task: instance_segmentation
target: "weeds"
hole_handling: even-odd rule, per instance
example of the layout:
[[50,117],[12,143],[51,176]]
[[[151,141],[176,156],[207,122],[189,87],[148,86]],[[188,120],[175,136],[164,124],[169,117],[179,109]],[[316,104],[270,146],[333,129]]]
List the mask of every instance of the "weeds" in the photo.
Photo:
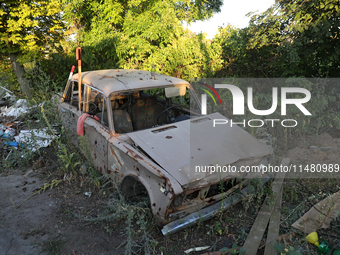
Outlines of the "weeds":
[[262,198],[266,196],[272,197],[272,191],[271,186],[269,183],[263,184],[261,180],[257,179],[251,179],[248,185],[249,186],[253,187],[254,191],[253,193],[249,193],[245,195],[244,196],[242,204],[245,212],[246,211],[250,208],[250,204],[251,205],[253,210],[257,211],[259,207],[260,207],[262,202]]
[[60,238],[55,238],[50,240],[49,240],[43,243],[43,251],[47,252],[47,254],[56,255],[61,254],[61,249],[63,244],[67,242],[65,241]]
[[237,242],[234,242],[231,249],[230,249],[226,247],[219,250],[223,253],[234,254],[238,254],[242,255],[246,254],[246,250],[243,247],[239,248],[238,247]]
[[[107,202],[104,210],[96,218],[88,215],[85,217],[77,216],[80,221],[86,224],[98,223],[103,225],[107,232],[111,234],[114,230],[113,225],[116,225],[120,220],[125,220],[125,224],[124,235],[126,236],[125,249],[125,255],[136,254],[153,254],[154,248],[157,244],[150,234],[150,231],[154,225],[153,224],[153,219],[148,199],[141,199],[138,201],[133,203],[129,203],[119,189],[116,183],[109,177],[103,176],[103,187],[106,187],[106,190],[109,190],[109,186],[113,185],[111,192],[110,198]],[[138,242],[134,240],[139,240]]]
[[[75,162],[71,159],[74,157],[75,153],[76,152],[70,153],[68,152],[66,146],[65,146],[61,143],[59,139],[55,133],[52,127],[45,114],[44,108],[42,104],[41,108],[41,112],[43,116],[50,131],[54,137],[55,140],[58,145],[59,150],[58,152],[58,156],[61,161],[63,164],[64,169],[65,169],[67,173],[69,169],[71,170],[74,176],[77,176],[78,172],[76,169],[77,166],[81,164],[80,163],[79,161]],[[63,132],[63,127],[62,130]]]
[[51,79],[50,75],[42,70],[36,63],[32,63],[32,67],[26,69],[26,75],[28,79],[29,77],[30,82],[30,86],[32,89],[34,100],[45,101],[49,100],[52,96],[54,94],[59,90],[59,86]]
[[302,254],[298,251],[296,251],[294,247],[288,245],[286,249],[286,247],[281,245],[277,243],[274,244],[274,249],[279,252],[283,255],[300,255]]
[[127,221],[125,231],[126,229],[126,234],[127,240],[126,242],[125,253],[123,254],[128,255],[133,254],[134,249],[137,245],[133,240],[132,234],[133,230],[132,224],[133,218],[133,214],[128,214],[127,217]]

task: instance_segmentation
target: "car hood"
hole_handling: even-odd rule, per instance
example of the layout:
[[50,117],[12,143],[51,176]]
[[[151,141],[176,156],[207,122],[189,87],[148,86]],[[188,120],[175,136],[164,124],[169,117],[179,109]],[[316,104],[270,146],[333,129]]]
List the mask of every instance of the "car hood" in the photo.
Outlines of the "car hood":
[[226,172],[215,174],[204,171],[204,166],[227,166],[241,161],[248,165],[258,161],[265,156],[271,154],[271,149],[265,144],[260,142],[250,134],[241,128],[235,125],[231,127],[229,123],[222,125],[213,126],[214,119],[220,119],[228,120],[218,112],[213,114],[149,129],[133,132],[128,134],[133,141],[138,146],[151,158],[178,181],[183,186],[196,186],[192,183],[200,182],[198,186],[203,186],[209,183],[216,182],[229,176],[230,178],[239,177]]

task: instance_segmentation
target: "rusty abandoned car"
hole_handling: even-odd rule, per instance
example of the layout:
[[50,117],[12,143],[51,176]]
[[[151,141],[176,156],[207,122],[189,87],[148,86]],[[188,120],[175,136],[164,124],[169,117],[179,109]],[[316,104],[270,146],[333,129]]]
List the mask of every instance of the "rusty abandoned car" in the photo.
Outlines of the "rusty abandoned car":
[[140,192],[141,187],[147,191],[155,221],[163,227],[162,234],[169,234],[194,224],[199,220],[213,217],[219,210],[224,209],[236,202],[244,192],[254,192],[246,185],[248,180],[242,179],[238,182],[241,192],[232,196],[229,202],[223,198],[230,193],[231,180],[235,180],[235,176],[228,172],[196,171],[192,160],[196,159],[197,166],[211,166],[217,163],[221,166],[259,165],[261,161],[270,154],[269,148],[237,125],[231,128],[221,127],[213,127],[212,120],[225,118],[219,112],[203,116],[189,108],[189,96],[199,105],[200,101],[189,83],[180,79],[152,72],[137,70],[102,70],[82,72],[80,88],[78,74],[74,74],[70,79],[65,89],[62,102],[59,107],[64,126],[73,132],[88,137],[94,166],[102,173],[111,176],[128,197]]

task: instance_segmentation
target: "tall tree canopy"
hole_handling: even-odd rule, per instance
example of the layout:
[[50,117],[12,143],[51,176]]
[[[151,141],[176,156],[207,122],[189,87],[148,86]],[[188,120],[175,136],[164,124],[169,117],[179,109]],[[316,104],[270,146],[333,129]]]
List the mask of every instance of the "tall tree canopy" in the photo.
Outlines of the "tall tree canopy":
[[[175,75],[174,66],[178,58],[196,58],[188,64],[178,66],[178,68],[190,69],[195,69],[198,65],[202,65],[197,69],[200,74],[210,65],[206,63],[207,58],[215,58],[216,54],[210,51],[202,53],[198,52],[203,47],[209,47],[208,41],[201,37],[201,41],[182,27],[184,22],[190,23],[196,20],[203,20],[211,17],[214,12],[219,12],[223,0],[212,0],[208,1],[198,0],[194,1],[188,0],[177,1],[171,0],[164,1],[160,0],[143,1],[139,0],[116,1],[108,0],[103,1],[95,0],[84,1],[78,0],[64,0],[65,8],[65,17],[69,24],[78,29],[78,42],[83,50],[83,60],[88,69],[115,68],[141,68],[149,70],[153,63],[157,71]],[[173,66],[167,68],[166,60],[172,62]],[[194,52],[201,56],[195,57]]]
[[[224,70],[223,74],[246,76],[247,77],[287,77],[291,76],[320,77],[339,77],[340,73],[340,6],[338,0],[278,0],[273,6],[263,13],[252,16],[249,26],[239,31],[233,31],[228,28],[222,29],[222,32],[217,38],[222,44],[227,65]],[[233,61],[229,63],[227,59],[232,57]],[[235,56],[236,51],[243,54]]]
[[31,59],[43,54],[43,50],[48,50],[52,43],[59,39],[62,33],[63,24],[61,21],[61,6],[59,0],[34,0],[6,0],[1,2],[0,7],[0,50],[2,61],[9,56],[12,63],[13,68],[23,92],[28,95],[30,94],[28,82],[24,75],[25,72],[22,63],[26,60]]

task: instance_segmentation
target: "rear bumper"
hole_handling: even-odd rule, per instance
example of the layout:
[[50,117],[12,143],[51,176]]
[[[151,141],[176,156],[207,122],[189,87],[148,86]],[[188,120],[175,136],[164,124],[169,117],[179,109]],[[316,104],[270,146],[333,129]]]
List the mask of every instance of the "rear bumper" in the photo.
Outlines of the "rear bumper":
[[[252,185],[248,185],[248,186],[241,190],[241,192],[233,195],[212,205],[201,210],[188,215],[184,217],[169,223],[163,227],[162,231],[163,235],[166,235],[174,233],[196,224],[200,221],[204,221],[209,219],[213,217],[218,214],[221,210],[225,210],[229,208],[240,201],[244,195],[254,193],[255,189]],[[271,179],[267,176],[263,176],[261,180],[261,186]]]

